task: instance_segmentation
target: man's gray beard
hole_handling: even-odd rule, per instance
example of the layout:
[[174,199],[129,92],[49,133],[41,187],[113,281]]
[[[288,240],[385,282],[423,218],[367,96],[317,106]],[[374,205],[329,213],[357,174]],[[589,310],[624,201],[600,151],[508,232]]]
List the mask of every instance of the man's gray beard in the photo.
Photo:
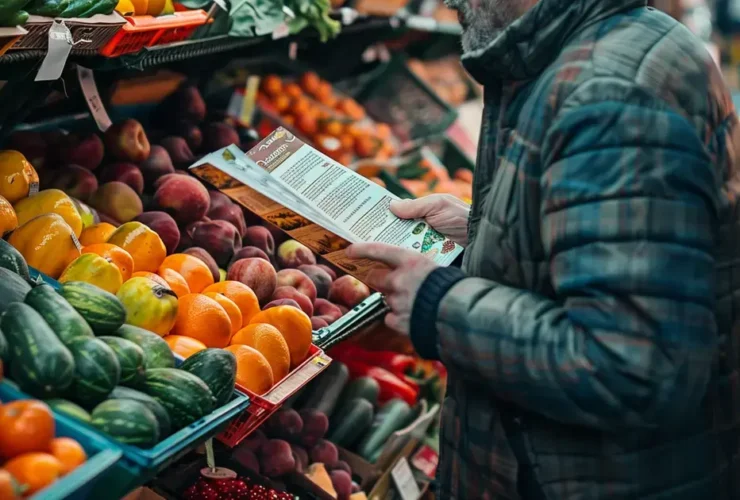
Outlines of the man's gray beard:
[[535,0],[480,0],[480,5],[477,9],[473,9],[470,4],[471,0],[445,0],[448,6],[462,13],[465,24],[461,40],[463,51],[467,53],[485,48],[507,27],[517,19],[533,4]]

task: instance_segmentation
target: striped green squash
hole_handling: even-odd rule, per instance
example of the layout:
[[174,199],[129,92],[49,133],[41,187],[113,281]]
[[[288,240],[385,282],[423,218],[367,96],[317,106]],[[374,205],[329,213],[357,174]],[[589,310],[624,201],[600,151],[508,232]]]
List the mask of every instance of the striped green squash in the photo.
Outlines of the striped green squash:
[[80,337],[92,338],[94,334],[91,328],[82,316],[58,293],[49,284],[40,284],[27,293],[24,301],[40,314],[65,345],[73,339]]
[[0,327],[8,343],[9,377],[18,385],[21,390],[37,398],[44,399],[61,395],[73,382],[75,375],[75,363],[72,354],[62,343],[51,328],[33,308],[21,302],[16,302],[9,305],[0,321]]
[[146,369],[159,368],[175,368],[175,358],[168,344],[158,335],[154,333],[136,326],[124,324],[112,335],[131,341],[141,347],[144,353]]
[[230,351],[216,348],[208,348],[194,354],[184,361],[180,368],[198,377],[206,383],[215,398],[216,408],[225,405],[230,399],[235,388],[236,358]]
[[78,405],[70,401],[63,399],[51,399],[45,401],[53,411],[76,419],[87,423],[91,423],[91,415],[84,409]]
[[181,429],[210,413],[213,409],[214,398],[208,386],[198,377],[182,370],[170,368],[159,368],[147,370],[144,391],[162,404],[169,414],[172,425],[174,431]]
[[82,337],[73,340],[67,345],[75,360],[75,375],[74,382],[70,390],[70,398],[84,407],[91,408],[103,401],[118,384],[120,379],[120,366],[114,351],[104,342],[97,338],[86,338]]
[[125,323],[126,317],[126,311],[120,300],[114,295],[93,285],[84,282],[74,281],[63,284],[61,288],[61,294],[77,311],[88,323],[96,335],[105,335],[113,333]]
[[98,338],[107,344],[114,352],[118,360],[121,370],[119,384],[130,387],[138,387],[145,381],[145,357],[143,349],[133,342],[122,338],[110,336],[102,336]]
[[160,439],[160,434],[157,419],[149,408],[141,402],[128,399],[114,399],[101,402],[92,412],[92,424],[95,428],[122,443],[143,448],[149,448],[155,445]]
[[171,425],[169,415],[163,406],[156,400],[150,396],[144,393],[127,387],[118,386],[109,394],[109,399],[127,399],[137,401],[144,404],[154,415],[158,422],[160,433],[160,439],[162,439],[170,434]]

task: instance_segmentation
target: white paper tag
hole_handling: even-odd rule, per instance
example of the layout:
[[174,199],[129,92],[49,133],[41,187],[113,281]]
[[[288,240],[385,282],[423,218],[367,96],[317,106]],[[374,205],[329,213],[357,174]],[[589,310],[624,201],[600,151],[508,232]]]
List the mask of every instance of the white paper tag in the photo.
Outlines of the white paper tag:
[[391,471],[391,475],[395,484],[397,490],[403,500],[417,500],[421,494],[406,457],[401,457],[396,463]]
[[293,61],[297,59],[298,46],[297,42],[291,42],[289,45],[288,54],[289,60]]
[[281,39],[287,37],[290,33],[290,29],[287,23],[282,22],[273,30],[272,35],[272,39],[275,40]]
[[229,12],[229,8],[225,1],[223,0],[214,0],[214,3],[224,11],[227,12]]
[[350,25],[354,23],[357,19],[359,15],[358,11],[354,9],[346,7],[340,8],[341,21],[343,25]]
[[96,85],[93,71],[78,65],[77,70],[79,83],[84,95],[92,116],[101,131],[105,132],[112,124],[111,120],[104,106]]
[[34,81],[50,81],[57,80],[61,75],[63,71],[68,57],[74,44],[71,32],[63,21],[54,21],[49,30],[48,38],[48,50],[36,76]]

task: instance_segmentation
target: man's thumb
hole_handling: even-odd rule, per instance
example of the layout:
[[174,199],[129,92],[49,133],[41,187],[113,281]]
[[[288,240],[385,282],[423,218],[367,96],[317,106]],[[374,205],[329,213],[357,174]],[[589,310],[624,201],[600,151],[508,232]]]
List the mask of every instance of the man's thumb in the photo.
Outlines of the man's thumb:
[[399,200],[391,202],[390,207],[391,212],[398,217],[404,219],[412,219],[424,217],[423,203],[419,200]]

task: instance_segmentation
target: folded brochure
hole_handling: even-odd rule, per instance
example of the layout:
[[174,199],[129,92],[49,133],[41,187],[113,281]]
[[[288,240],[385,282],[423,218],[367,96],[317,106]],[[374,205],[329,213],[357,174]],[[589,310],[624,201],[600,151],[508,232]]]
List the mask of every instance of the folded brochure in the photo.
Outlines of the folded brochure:
[[433,229],[422,220],[401,220],[390,212],[389,204],[399,198],[387,190],[344,166],[302,141],[281,126],[247,153],[232,145],[207,155],[190,167],[191,172],[219,189],[256,215],[276,225],[334,264],[361,280],[374,263],[368,261],[358,262],[347,258],[343,251],[350,243],[367,242],[380,242],[418,251],[442,266],[450,265],[464,249]]

